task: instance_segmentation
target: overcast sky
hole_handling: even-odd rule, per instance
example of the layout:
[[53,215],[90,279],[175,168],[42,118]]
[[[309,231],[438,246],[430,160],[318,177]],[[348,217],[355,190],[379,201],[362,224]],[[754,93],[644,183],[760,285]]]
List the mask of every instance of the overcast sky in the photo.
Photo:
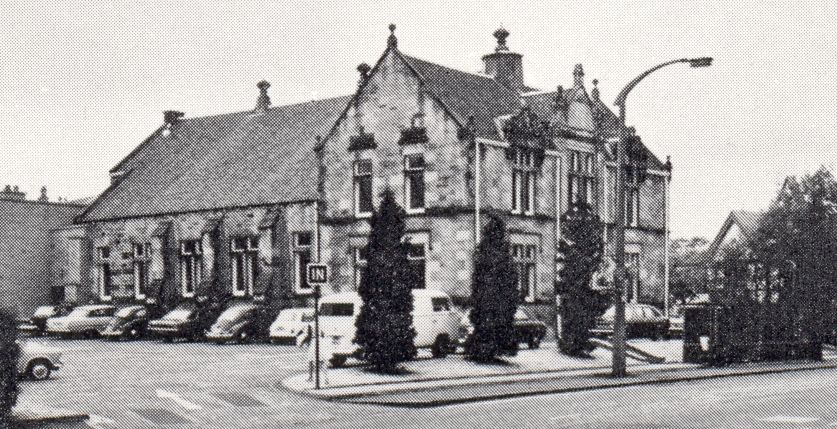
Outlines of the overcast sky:
[[714,236],[730,209],[761,209],[770,201],[784,177],[835,165],[837,122],[837,6],[832,1],[775,3],[766,1],[686,2],[530,3],[405,2],[401,3],[297,2],[82,1],[16,2],[0,1],[0,185],[17,184],[33,198],[44,184],[52,197],[80,198],[100,193],[108,184],[107,171],[162,123],[162,110],[177,109],[194,116],[252,109],[257,96],[256,81],[269,79],[274,105],[351,93],[357,82],[356,64],[373,63],[384,50],[390,21],[395,23],[402,52],[467,71],[480,71],[480,57],[496,45],[491,33],[501,24],[511,32],[508,47],[524,55],[524,72],[528,85],[546,89],[571,85],[573,65],[583,63],[587,82],[598,77],[603,99],[610,103],[629,80],[651,66],[669,59],[708,55],[716,58],[712,68],[702,69],[675,66],[656,73],[634,90],[628,101],[628,122],[636,127],[645,142],[661,159],[670,154],[674,165],[672,188],[673,236]]

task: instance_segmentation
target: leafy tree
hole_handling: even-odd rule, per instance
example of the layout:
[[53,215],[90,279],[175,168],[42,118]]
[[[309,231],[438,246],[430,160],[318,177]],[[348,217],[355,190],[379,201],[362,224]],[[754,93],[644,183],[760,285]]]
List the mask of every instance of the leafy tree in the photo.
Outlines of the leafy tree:
[[5,311],[0,311],[0,429],[8,428],[8,422],[12,407],[16,404],[18,388],[17,387],[17,364],[19,353],[19,348],[15,341],[16,339],[16,329],[14,317]]
[[466,345],[465,352],[468,358],[480,362],[492,361],[501,355],[515,355],[518,345],[514,337],[513,322],[518,300],[516,273],[510,251],[510,245],[507,239],[503,221],[490,214],[488,223],[483,229],[482,238],[476,253],[472,278],[472,307],[470,318],[474,331]]
[[404,211],[396,202],[391,190],[387,189],[383,194],[381,203],[370,219],[371,230],[369,236],[366,275],[362,277],[358,290],[363,303],[356,322],[356,333],[355,342],[360,346],[361,358],[371,364],[379,372],[391,372],[397,370],[398,364],[413,357],[416,352],[414,344],[415,331],[412,325],[412,313],[413,304],[407,255],[408,251],[408,244],[402,240],[405,230]]
[[603,236],[603,224],[587,204],[576,204],[562,216],[561,227],[562,231],[559,251],[563,258],[563,266],[560,271],[560,277],[555,290],[561,297],[561,336],[557,342],[561,351],[572,356],[586,356],[595,347],[590,343],[591,332],[596,320],[606,309],[610,301],[608,295],[591,287],[592,279],[602,262],[604,249]]

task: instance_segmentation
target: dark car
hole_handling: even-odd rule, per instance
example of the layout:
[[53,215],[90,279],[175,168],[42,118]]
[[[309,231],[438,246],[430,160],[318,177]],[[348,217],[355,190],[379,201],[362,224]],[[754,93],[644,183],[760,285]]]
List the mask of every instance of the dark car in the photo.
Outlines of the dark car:
[[[542,341],[546,334],[547,328],[545,323],[537,319],[531,317],[522,309],[518,309],[515,314],[513,322],[514,334],[518,344],[525,344],[531,349],[535,349],[539,348]],[[462,329],[460,335],[460,342],[463,346],[467,342],[473,332],[473,327],[470,321],[470,311],[466,311],[461,320]]]
[[266,328],[264,324],[263,306],[251,303],[237,303],[232,305],[219,315],[217,319],[206,333],[206,337],[209,341],[220,344],[233,341],[240,343],[246,342],[256,338],[266,336]]
[[[666,337],[669,331],[669,321],[661,310],[651,305],[634,303],[626,303],[625,308],[626,334],[628,338],[645,337],[653,339],[658,339]],[[602,316],[597,319],[595,328],[590,331],[595,335],[612,335],[614,322],[615,311],[615,307],[610,307]]]
[[47,319],[54,317],[61,317],[67,315],[72,310],[72,306],[65,306],[60,305],[56,306],[42,306],[38,307],[28,321],[19,326],[20,331],[35,336],[47,335]]
[[103,331],[102,336],[109,339],[138,339],[145,335],[148,323],[147,311],[146,307],[139,305],[122,308],[115,313],[115,317]]
[[148,331],[166,342],[170,342],[179,338],[196,341],[200,340],[203,336],[204,332],[220,312],[220,307],[205,305],[200,305],[195,302],[188,301],[180,304],[172,310],[165,314],[162,318],[150,321],[148,324]]

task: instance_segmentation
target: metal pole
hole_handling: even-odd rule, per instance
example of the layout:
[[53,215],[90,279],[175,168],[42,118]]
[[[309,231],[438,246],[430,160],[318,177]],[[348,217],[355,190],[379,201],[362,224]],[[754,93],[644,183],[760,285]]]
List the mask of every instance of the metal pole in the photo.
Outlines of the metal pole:
[[315,389],[320,390],[320,339],[319,316],[319,309],[320,285],[316,284],[314,294],[315,318],[314,322],[315,326],[314,332],[315,338]]
[[619,107],[620,127],[619,139],[617,143],[616,207],[615,244],[615,261],[616,265],[614,273],[614,307],[615,305],[613,344],[612,369],[612,377],[624,377],[626,373],[626,341],[624,281],[625,273],[625,167],[627,130],[625,124],[625,107],[623,102]]
[[670,316],[670,235],[670,187],[671,173],[669,170],[669,175],[664,178],[665,217],[664,240],[664,286],[665,290],[664,303],[664,313],[667,318]]
[[481,196],[480,182],[481,180],[481,156],[479,143],[477,139],[473,137],[475,152],[475,219],[474,231],[475,243],[475,249],[479,246],[480,238],[480,231],[481,227],[480,222]]

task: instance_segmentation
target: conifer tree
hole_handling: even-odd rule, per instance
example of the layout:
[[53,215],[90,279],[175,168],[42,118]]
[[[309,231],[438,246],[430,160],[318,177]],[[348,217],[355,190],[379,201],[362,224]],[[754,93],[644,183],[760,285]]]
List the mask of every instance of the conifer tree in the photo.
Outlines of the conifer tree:
[[402,240],[405,231],[404,210],[396,203],[392,191],[388,189],[383,194],[381,204],[374,212],[370,220],[371,229],[369,234],[366,273],[362,278],[358,291],[363,303],[356,322],[356,333],[355,342],[360,346],[361,358],[371,364],[378,372],[392,372],[398,369],[398,364],[412,358],[416,352],[414,344],[415,331],[412,325],[412,314],[413,304],[407,257],[408,244]]
[[17,334],[14,317],[4,310],[0,310],[0,429],[8,427],[8,421],[12,407],[16,404],[18,390],[17,383],[18,376],[17,369],[17,365],[19,354],[19,348],[15,341]]
[[518,295],[515,269],[510,252],[510,245],[506,237],[504,222],[495,216],[491,216],[483,231],[482,238],[476,253],[472,278],[472,307],[470,317],[474,330],[465,347],[466,357],[479,362],[487,362],[495,359],[501,355],[516,355],[517,343],[514,336],[513,321],[517,307]]
[[591,281],[602,261],[604,248],[603,239],[603,224],[587,204],[575,204],[561,218],[561,239],[559,245],[559,251],[563,259],[563,263],[556,289],[561,298],[561,338],[557,341],[561,351],[571,356],[585,356],[594,348],[590,341],[591,330],[594,326],[596,318],[604,312],[609,302],[607,295],[591,288]]

